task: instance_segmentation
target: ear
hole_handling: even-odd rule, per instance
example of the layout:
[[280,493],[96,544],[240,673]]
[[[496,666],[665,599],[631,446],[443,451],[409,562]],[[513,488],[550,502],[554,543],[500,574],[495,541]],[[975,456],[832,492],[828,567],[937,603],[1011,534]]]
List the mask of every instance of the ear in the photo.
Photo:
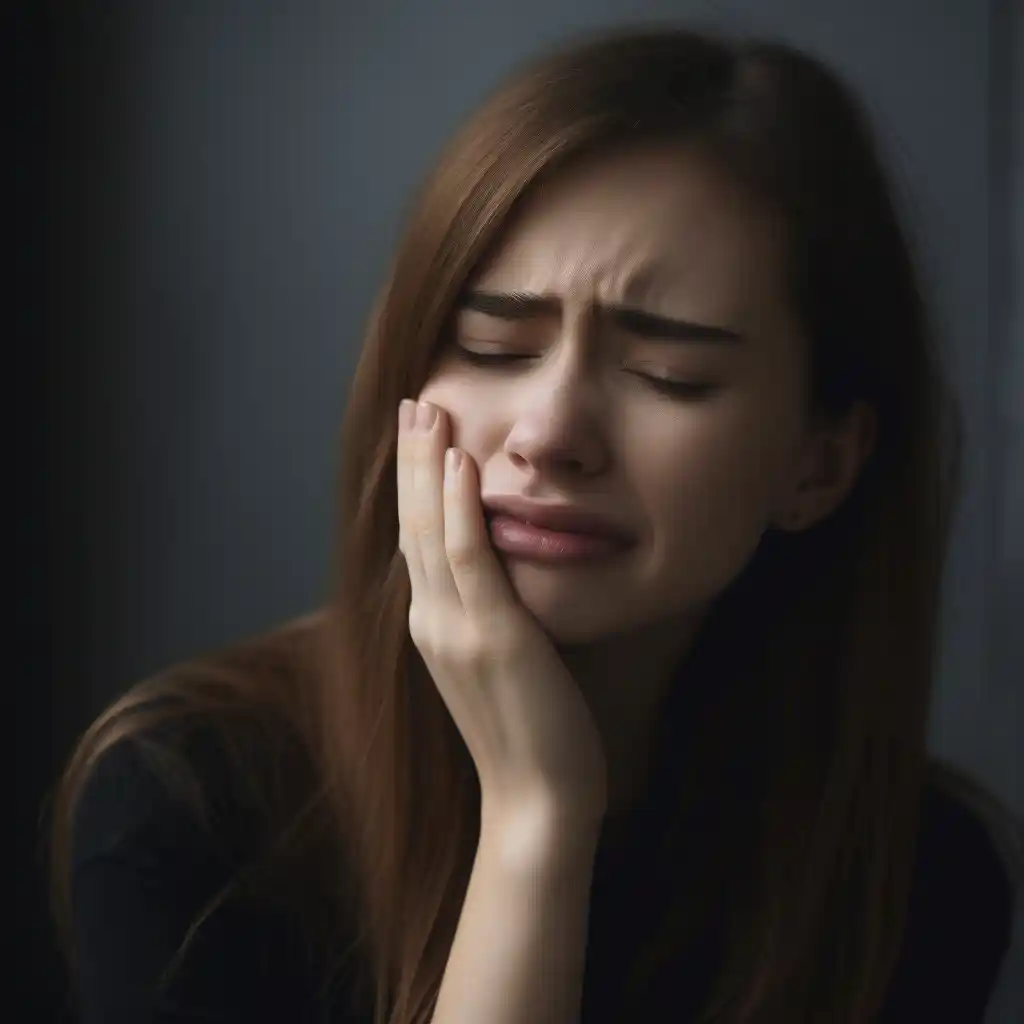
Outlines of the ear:
[[812,427],[807,442],[806,452],[797,468],[796,478],[785,503],[774,523],[777,528],[791,532],[798,532],[820,523],[839,508],[854,486],[875,445],[877,437],[877,416],[874,407],[863,401],[857,401],[840,422]]

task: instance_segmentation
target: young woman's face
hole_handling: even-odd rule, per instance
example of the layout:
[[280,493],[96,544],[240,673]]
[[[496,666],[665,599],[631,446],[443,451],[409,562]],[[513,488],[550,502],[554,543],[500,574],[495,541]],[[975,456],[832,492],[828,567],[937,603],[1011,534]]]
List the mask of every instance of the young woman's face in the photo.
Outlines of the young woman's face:
[[[431,378],[419,397],[448,411],[453,444],[470,454],[479,468],[482,498],[513,495],[601,511],[629,529],[635,542],[617,557],[556,566],[498,553],[518,596],[557,643],[581,644],[686,616],[700,616],[750,559],[766,527],[794,508],[799,484],[814,466],[816,450],[806,416],[806,349],[785,298],[781,225],[705,164],[680,150],[645,149],[602,158],[551,180],[529,198],[488,260],[473,276],[468,293],[523,293],[557,300],[533,314],[512,319],[461,306]],[[651,317],[688,321],[715,331],[674,338]],[[469,362],[461,350],[482,354],[529,356],[519,361],[486,365]],[[651,316],[618,319],[616,306]],[[657,380],[679,383],[678,392],[660,387]]]

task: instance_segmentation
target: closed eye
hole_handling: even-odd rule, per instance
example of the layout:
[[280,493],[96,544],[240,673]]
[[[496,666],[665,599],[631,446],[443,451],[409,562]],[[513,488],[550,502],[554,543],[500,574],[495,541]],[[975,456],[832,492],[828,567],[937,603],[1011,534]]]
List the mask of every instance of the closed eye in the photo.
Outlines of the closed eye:
[[[627,368],[627,372],[640,379],[654,390],[672,397],[695,399],[707,396],[718,390],[719,385],[708,382],[686,381],[662,377]],[[516,353],[480,353],[456,344],[455,348],[458,358],[472,365],[487,368],[495,368],[533,358],[529,355]]]

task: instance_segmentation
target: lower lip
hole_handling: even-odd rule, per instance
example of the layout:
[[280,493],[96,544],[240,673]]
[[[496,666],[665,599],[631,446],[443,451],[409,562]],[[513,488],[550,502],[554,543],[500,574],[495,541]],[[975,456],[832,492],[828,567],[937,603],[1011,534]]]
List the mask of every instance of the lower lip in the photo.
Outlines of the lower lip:
[[540,528],[508,516],[498,515],[489,520],[489,533],[495,547],[501,551],[545,562],[564,563],[610,556],[621,552],[625,546],[623,542],[607,537],[585,534],[558,532]]

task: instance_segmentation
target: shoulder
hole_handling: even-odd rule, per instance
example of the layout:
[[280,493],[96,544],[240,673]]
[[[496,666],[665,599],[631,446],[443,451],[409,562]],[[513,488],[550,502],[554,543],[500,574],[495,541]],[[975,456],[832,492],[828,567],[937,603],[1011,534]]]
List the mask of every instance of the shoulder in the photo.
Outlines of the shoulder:
[[284,826],[300,807],[313,778],[294,733],[261,702],[225,698],[217,684],[239,679],[233,672],[282,671],[281,647],[273,645],[267,656],[251,643],[245,651],[176,669],[163,677],[167,685],[142,687],[142,699],[125,699],[124,716],[106,715],[84,743],[84,761],[72,814],[67,873],[72,961],[78,997],[86,1019],[149,1020],[154,1011],[224,1022],[245,1019],[313,1019],[319,954],[311,947],[298,902],[310,872],[293,871],[276,857]]
[[1021,824],[1019,818],[966,775],[944,766],[934,771],[923,793],[915,882],[921,907],[961,898],[979,913],[988,914],[992,922],[1008,935],[1010,918],[1020,879]]
[[257,855],[269,840],[285,808],[294,806],[299,791],[310,784],[308,758],[294,729],[255,683],[286,673],[295,654],[282,640],[294,645],[297,630],[292,623],[273,633],[171,668],[129,692],[88,746],[73,818],[73,863],[77,866],[92,858],[125,850],[146,836],[151,845],[189,847],[233,865]]
[[941,766],[932,775],[923,793],[919,835],[903,947],[882,1020],[943,1019],[955,1024],[981,1021],[1012,940],[1013,918],[1019,875],[1019,823],[979,786],[965,776]]
[[174,722],[151,725],[116,740],[96,755],[94,762],[88,767],[76,805],[73,826],[73,865],[76,870],[96,858],[125,855],[142,849],[161,850],[179,857],[185,848],[228,865],[245,857],[255,818],[245,827],[244,805],[237,800],[245,777],[232,766],[227,739],[220,723],[208,721],[201,723]]

